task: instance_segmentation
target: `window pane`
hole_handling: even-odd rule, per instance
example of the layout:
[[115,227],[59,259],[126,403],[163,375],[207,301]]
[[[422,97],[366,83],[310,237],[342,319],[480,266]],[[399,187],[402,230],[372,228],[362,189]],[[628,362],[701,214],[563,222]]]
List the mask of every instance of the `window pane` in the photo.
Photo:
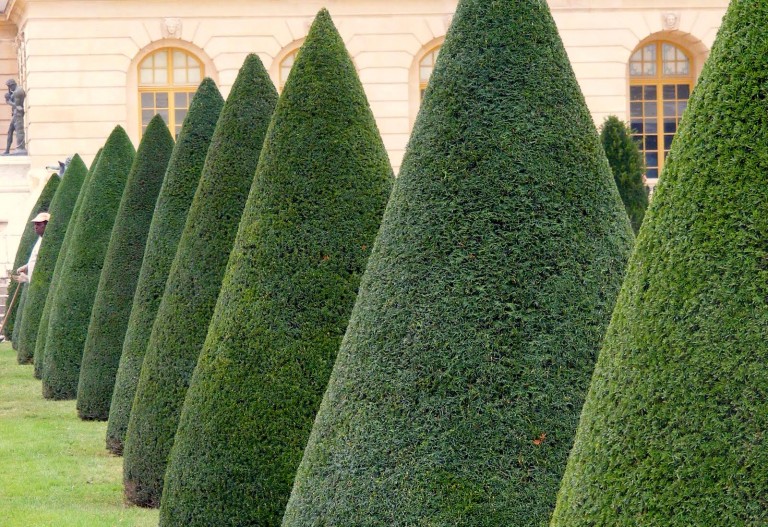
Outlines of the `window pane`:
[[687,106],[687,101],[681,101],[677,103],[677,108],[678,116],[682,116]]
[[643,74],[647,76],[655,76],[656,74],[656,63],[654,62],[646,62],[643,66]]
[[187,100],[188,102],[188,94],[185,92],[178,92],[174,94],[174,105],[177,107],[187,107],[188,105]]
[[158,113],[168,125],[169,122],[169,113],[167,109],[162,109],[157,111],[157,115]]
[[674,134],[677,130],[677,123],[675,119],[666,118],[664,121],[664,132],[670,134]]
[[657,133],[658,131],[658,123],[656,119],[655,118],[653,119],[646,119],[645,124],[645,129],[646,133]]
[[646,166],[651,167],[658,167],[658,153],[656,152],[646,152],[645,154]]
[[633,62],[641,62],[642,60],[642,50],[639,50],[632,54],[630,61]]
[[642,121],[637,120],[633,120],[632,122],[631,120],[630,126],[633,132],[637,134],[642,134],[643,130],[643,125]]
[[187,113],[187,109],[185,108],[181,108],[183,109],[176,109],[174,113],[175,121],[178,124],[183,122],[185,118]]
[[148,110],[142,110],[142,125],[146,127],[154,116],[154,112],[153,108]]
[[187,65],[187,54],[179,50],[174,50],[173,55],[173,62],[174,68],[185,68]]
[[141,96],[141,104],[142,108],[149,108],[154,107],[154,94],[152,93],[142,93]]
[[667,61],[672,62],[676,60],[676,49],[674,46],[665,43],[663,46],[663,59],[666,63]]
[[677,65],[677,74],[680,75],[688,75],[689,73],[689,63],[687,62],[678,62]]
[[656,61],[656,44],[650,44],[643,49],[643,57],[644,61]]
[[664,136],[664,146],[665,150],[669,150],[671,147],[674,136],[675,135],[670,135],[668,134]]
[[630,75],[633,76],[641,76],[642,74],[642,63],[638,62],[634,62],[630,63]]
[[657,114],[657,103],[655,102],[648,102],[644,103],[644,115],[647,117],[655,117]]
[[657,86],[653,85],[649,86],[645,86],[644,89],[644,98],[647,100],[651,101],[655,101],[657,98]]
[[647,170],[645,176],[646,174],[646,178],[653,179],[659,178],[658,177],[658,169],[654,168]]
[[167,68],[167,51],[161,50],[153,54],[154,64],[154,68],[156,69]]
[[187,84],[187,70],[183,69],[175,68],[173,78],[174,84]]
[[654,150],[658,149],[658,136],[656,135],[649,135],[645,137],[645,150]]
[[147,84],[152,84],[153,82],[153,70],[149,69],[141,69],[140,72],[140,84],[146,85]]
[[690,86],[687,84],[678,84],[677,87],[677,98],[680,99],[688,99],[690,96]]
[[158,69],[160,70],[155,70],[155,76],[154,83],[157,84],[167,84],[168,80],[167,70],[165,69]]
[[195,66],[189,69],[187,73],[188,73],[187,78],[187,82],[191,84],[199,84],[201,80],[201,71],[199,67],[195,65]]
[[641,86],[631,86],[630,89],[630,100],[633,101],[641,100],[642,98],[643,91],[643,87]]
[[663,85],[663,98],[666,100],[675,99],[675,85]]
[[636,102],[631,102],[630,105],[630,115],[633,117],[641,117],[642,115],[642,104],[644,103]]
[[676,115],[676,111],[675,102],[665,101],[663,104],[663,114],[665,117],[674,116]]
[[158,92],[160,93],[156,93],[156,106],[159,108],[168,108],[169,94],[166,92]]

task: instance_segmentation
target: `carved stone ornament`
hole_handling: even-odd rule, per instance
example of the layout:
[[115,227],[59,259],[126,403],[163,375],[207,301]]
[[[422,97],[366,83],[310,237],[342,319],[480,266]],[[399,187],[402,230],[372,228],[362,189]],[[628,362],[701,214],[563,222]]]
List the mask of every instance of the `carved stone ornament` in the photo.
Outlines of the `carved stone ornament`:
[[662,21],[664,30],[668,30],[669,31],[674,30],[678,30],[680,25],[680,14],[672,12],[662,13]]
[[181,18],[170,17],[162,19],[161,28],[164,38],[180,38],[181,36],[182,22]]

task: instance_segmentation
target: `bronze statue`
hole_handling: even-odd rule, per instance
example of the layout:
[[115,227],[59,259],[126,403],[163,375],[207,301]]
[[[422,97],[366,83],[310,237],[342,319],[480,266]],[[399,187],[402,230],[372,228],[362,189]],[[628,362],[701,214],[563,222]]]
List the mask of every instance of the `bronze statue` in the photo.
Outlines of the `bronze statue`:
[[17,148],[15,153],[20,154],[26,154],[25,143],[24,120],[24,105],[25,93],[22,87],[17,85],[15,79],[9,79],[6,83],[8,90],[5,96],[6,103],[12,107],[12,116],[7,135],[7,146],[4,155],[8,155],[13,141],[14,131],[16,135]]

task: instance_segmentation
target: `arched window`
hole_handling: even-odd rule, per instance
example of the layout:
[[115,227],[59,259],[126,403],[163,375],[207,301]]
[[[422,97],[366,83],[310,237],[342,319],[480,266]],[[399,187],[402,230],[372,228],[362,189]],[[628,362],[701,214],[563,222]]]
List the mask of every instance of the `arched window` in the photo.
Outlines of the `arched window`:
[[290,72],[294,64],[299,51],[298,48],[291,52],[286,55],[280,62],[279,73],[279,91],[282,92],[283,87],[284,87]]
[[422,58],[419,63],[419,88],[420,100],[423,99],[425,91],[434,68],[436,60],[441,46],[437,46],[428,51]]
[[686,107],[694,82],[693,69],[690,56],[676,45],[665,41],[658,41],[643,46],[634,52],[629,61],[630,89],[630,124],[635,138],[645,158],[646,170],[646,177],[650,179],[658,178],[663,166],[681,117]]
[[174,136],[178,136],[192,98],[205,73],[203,64],[198,58],[186,51],[178,48],[162,48],[145,57],[138,65],[139,102],[141,130],[142,134],[155,114],[161,115]]

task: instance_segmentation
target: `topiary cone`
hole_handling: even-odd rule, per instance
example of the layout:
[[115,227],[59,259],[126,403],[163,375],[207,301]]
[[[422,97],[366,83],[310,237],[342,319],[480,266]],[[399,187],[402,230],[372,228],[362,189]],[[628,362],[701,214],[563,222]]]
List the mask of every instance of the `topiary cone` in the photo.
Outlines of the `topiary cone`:
[[50,399],[72,399],[76,397],[81,360],[94,300],[107,248],[127,178],[135,153],[134,148],[122,127],[116,126],[104,146],[98,163],[89,183],[77,219],[51,309],[45,346],[42,381],[44,397]]
[[132,308],[126,332],[109,413],[106,438],[106,448],[116,455],[122,455],[123,444],[140,372],[151,330],[193,197],[199,181],[208,148],[224,101],[213,80],[205,78],[197,89],[185,118],[170,160],[153,216]]
[[620,195],[630,220],[634,233],[637,234],[649,203],[649,191],[644,181],[644,164],[643,157],[626,124],[614,116],[609,116],[604,122],[600,130],[600,137]]
[[79,418],[86,420],[107,420],[116,375],[145,248],[147,238],[156,202],[174,145],[174,141],[162,117],[156,114],[147,126],[130,170],[105,257],[84,348],[77,393],[77,407]]
[[29,285],[21,322],[19,326],[18,359],[20,363],[33,362],[40,320],[45,302],[51,283],[51,279],[67,228],[79,193],[88,170],[79,155],[75,154],[67,167],[49,208],[51,217],[47,225],[38,255],[38,259]]
[[596,131],[545,0],[460,1],[431,79],[343,341],[294,484],[282,525],[455,525],[468,526],[545,525],[551,513],[596,355],[614,303],[632,242],[631,230]]
[[[60,182],[60,178],[56,175],[52,175],[48,180],[35,204],[32,208],[29,215],[20,239],[13,265],[13,271],[24,265],[28,262],[33,247],[37,240],[37,235],[34,228],[34,224],[30,222],[38,213],[47,211],[54,196]],[[4,316],[3,335],[11,341],[13,333],[19,305],[18,300],[16,304],[10,308]],[[7,294],[7,299],[12,299],[18,286],[18,282],[10,281],[8,285]]]
[[44,362],[45,345],[51,310],[68,250],[76,222],[78,216],[93,173],[102,152],[102,147],[97,152],[84,179],[78,194],[61,246],[50,282],[50,286],[41,315],[36,339],[34,355],[34,377],[41,380]]
[[178,422],[178,416],[191,375],[204,340],[251,183],[263,141],[278,95],[257,55],[249,55],[240,71],[222,111],[213,136],[198,188],[194,197],[149,340],[126,433],[124,455],[124,482],[126,500],[143,506],[158,507],[162,489],[166,463]]
[[765,97],[768,66],[768,3],[756,0],[731,2],[671,149],[640,234],[597,366],[557,502],[552,525],[573,527],[599,525],[623,526],[768,525],[768,481],[764,468],[768,460],[764,434],[768,426],[768,384],[766,328],[768,324],[768,201],[765,194],[768,175],[768,116]]
[[291,485],[348,319],[358,287],[394,179],[386,151],[352,61],[326,9],[321,11],[315,19],[281,96],[270,127],[211,326],[187,396],[167,472],[160,517],[160,525],[279,525]]

